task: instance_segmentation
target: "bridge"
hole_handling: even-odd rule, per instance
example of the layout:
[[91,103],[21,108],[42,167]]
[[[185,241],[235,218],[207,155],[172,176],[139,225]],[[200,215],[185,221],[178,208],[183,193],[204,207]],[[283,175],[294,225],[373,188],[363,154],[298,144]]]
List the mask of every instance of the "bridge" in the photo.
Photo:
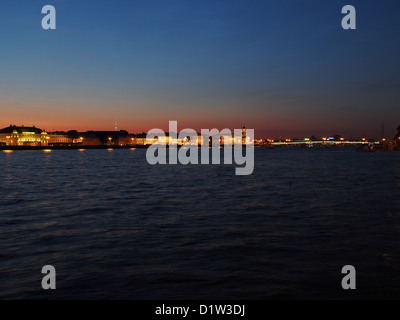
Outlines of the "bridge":
[[300,145],[320,145],[326,146],[347,145],[367,145],[370,143],[379,144],[379,142],[358,141],[331,141],[325,140],[317,141],[303,140],[301,141],[288,141],[276,142],[272,142],[271,145],[276,146],[286,146],[295,145],[293,146]]

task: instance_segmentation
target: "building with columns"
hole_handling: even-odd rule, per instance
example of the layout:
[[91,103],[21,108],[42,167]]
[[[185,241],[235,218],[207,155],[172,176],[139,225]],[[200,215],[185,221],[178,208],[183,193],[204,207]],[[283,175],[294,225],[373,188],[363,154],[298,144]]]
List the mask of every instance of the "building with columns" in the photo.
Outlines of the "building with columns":
[[49,137],[46,131],[41,129],[34,126],[30,127],[10,125],[9,127],[4,128],[0,130],[0,145],[13,146],[47,146],[48,144]]

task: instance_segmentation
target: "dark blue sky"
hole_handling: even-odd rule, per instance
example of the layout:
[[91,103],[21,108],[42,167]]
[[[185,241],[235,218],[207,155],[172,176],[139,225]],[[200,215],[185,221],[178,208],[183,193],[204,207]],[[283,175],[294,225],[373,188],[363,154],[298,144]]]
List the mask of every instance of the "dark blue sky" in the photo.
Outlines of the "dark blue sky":
[[[0,36],[2,43],[0,54],[0,104],[2,112],[1,127],[12,123],[38,126],[47,129],[113,129],[114,119],[118,119],[119,127],[132,132],[146,131],[156,127],[167,129],[169,120],[177,120],[180,128],[239,128],[242,123],[255,130],[258,138],[340,134],[359,136],[363,135],[380,137],[382,120],[388,135],[393,135],[400,122],[400,39],[400,4],[396,1],[313,1],[309,0],[275,1],[192,1],[91,1],[79,0],[35,1],[2,0],[0,4]],[[41,28],[41,7],[47,4],[54,5],[57,11],[57,30],[47,32]],[[357,29],[346,31],[341,28],[341,8],[349,3],[357,8]]]

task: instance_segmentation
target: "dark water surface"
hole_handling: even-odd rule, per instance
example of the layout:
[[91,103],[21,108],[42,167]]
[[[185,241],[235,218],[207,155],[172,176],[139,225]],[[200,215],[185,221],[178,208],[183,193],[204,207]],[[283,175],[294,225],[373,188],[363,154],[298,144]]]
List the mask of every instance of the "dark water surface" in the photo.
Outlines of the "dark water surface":
[[[255,170],[252,176],[235,176],[233,166],[197,165],[187,166],[177,165],[151,166],[147,164],[144,149],[130,150],[61,150],[48,153],[41,151],[16,151],[10,154],[0,153],[0,298],[125,299],[197,299],[342,298],[400,298],[400,152],[386,153],[358,153],[352,148],[314,149],[285,148],[272,150],[255,149]],[[341,289],[342,267],[349,264],[357,269],[357,290],[349,292]],[[54,265],[57,271],[57,290],[44,291],[41,287],[43,265]]]

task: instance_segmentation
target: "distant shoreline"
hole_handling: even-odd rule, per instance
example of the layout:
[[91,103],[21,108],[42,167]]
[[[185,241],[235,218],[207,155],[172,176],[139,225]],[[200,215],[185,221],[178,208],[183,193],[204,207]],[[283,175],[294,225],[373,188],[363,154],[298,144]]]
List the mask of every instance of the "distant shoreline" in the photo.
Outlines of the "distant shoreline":
[[0,146],[0,151],[7,150],[11,150],[15,151],[22,150],[20,151],[27,150],[81,150],[86,149],[84,150],[97,149],[122,149],[143,148],[148,148],[148,146],[146,145],[130,146],[105,146],[101,145],[97,146],[84,146],[80,145],[82,146]]
[[[106,145],[86,146],[81,145],[79,146],[0,146],[0,151],[32,151],[55,150],[96,150],[133,149],[148,149],[151,145],[122,146],[104,146]],[[255,148],[277,149],[284,148],[299,148],[303,149],[307,147],[306,145],[278,145],[274,146],[254,145]],[[352,144],[342,144],[338,146],[335,145],[329,146],[322,147],[324,146],[315,145],[315,147],[327,148],[338,147],[356,147]],[[177,145],[178,148],[182,147],[181,145]],[[394,150],[399,150],[398,148],[394,148]],[[169,146],[167,145],[164,147],[169,148]],[[202,148],[199,145],[198,148]],[[223,148],[223,146],[220,147]]]

